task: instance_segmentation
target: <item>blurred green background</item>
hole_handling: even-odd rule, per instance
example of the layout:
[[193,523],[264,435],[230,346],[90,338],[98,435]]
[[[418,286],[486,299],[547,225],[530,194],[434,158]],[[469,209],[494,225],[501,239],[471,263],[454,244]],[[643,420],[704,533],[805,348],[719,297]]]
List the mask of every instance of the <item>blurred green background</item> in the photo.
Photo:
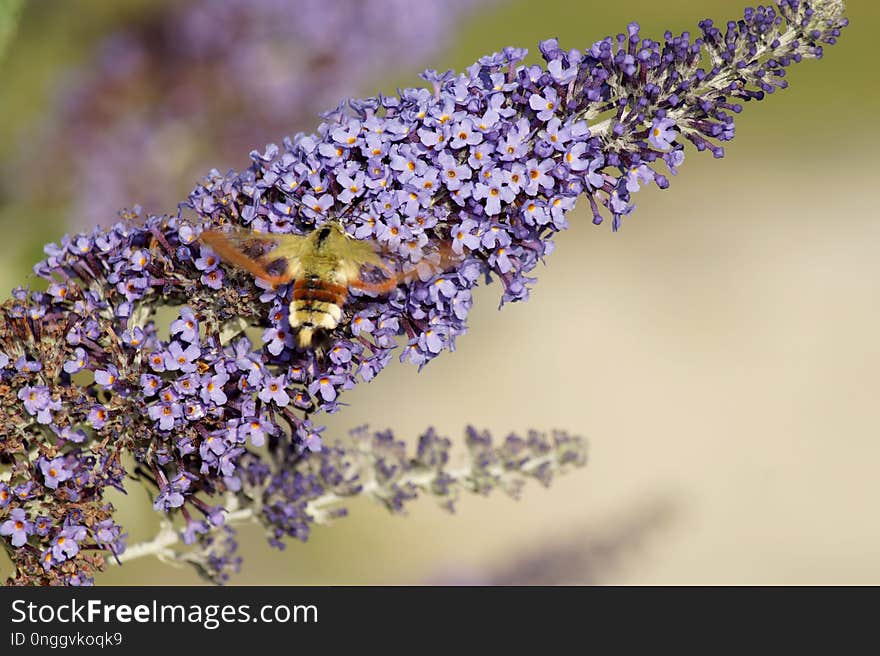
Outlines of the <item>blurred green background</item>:
[[[408,518],[392,517],[373,503],[354,502],[349,517],[280,552],[269,548],[256,526],[240,529],[245,566],[233,584],[413,583],[486,577],[561,540],[585,548],[607,539],[626,553],[599,566],[572,565],[562,580],[619,583],[880,583],[880,525],[875,512],[880,493],[877,394],[880,375],[880,257],[880,231],[875,202],[878,168],[876,30],[880,30],[880,4],[867,0],[848,1],[851,25],[822,62],[807,61],[790,69],[790,89],[746,108],[737,120],[737,136],[720,162],[693,151],[668,191],[644,190],[636,196],[638,208],[618,235],[591,225],[587,214],[578,210],[528,301],[497,312],[498,286],[478,289],[468,335],[424,371],[396,363],[374,382],[347,394],[351,408],[328,419],[328,435],[365,423],[413,437],[430,424],[456,439],[468,422],[495,431],[564,428],[590,437],[591,463],[545,490],[531,485],[519,503],[503,498],[463,498],[457,515],[449,516],[424,499],[413,505]],[[18,138],[51,111],[57,86],[71,66],[86,63],[96,41],[120,25],[141,20],[162,3],[102,0],[30,1],[0,66],[0,157],[7,166],[28,153]],[[645,36],[660,38],[664,30],[694,29],[699,18],[735,18],[743,7],[729,0],[672,0],[497,2],[468,15],[433,68],[461,68],[506,45],[534,47],[543,37],[558,36],[564,47],[583,47],[637,19]],[[0,201],[0,288],[21,284],[46,243],[66,232],[63,207],[37,211],[8,187]],[[101,575],[98,584],[200,583],[192,571],[141,559]],[[145,494],[135,488],[118,504],[132,544],[153,535],[158,523]],[[420,83],[415,71],[363,82],[362,94]]]

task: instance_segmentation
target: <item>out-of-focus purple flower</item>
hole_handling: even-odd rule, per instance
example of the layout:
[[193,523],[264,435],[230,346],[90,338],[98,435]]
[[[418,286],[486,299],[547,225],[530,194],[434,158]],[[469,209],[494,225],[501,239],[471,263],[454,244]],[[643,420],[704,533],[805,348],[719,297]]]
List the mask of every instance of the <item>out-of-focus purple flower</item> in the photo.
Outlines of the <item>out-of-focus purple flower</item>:
[[30,415],[35,415],[41,410],[45,409],[48,405],[51,399],[48,388],[44,386],[40,387],[28,386],[21,389],[18,394],[18,398],[23,401],[25,408]]
[[[46,123],[44,139],[22,138],[23,161],[33,162],[35,169],[21,175],[17,188],[33,187],[37,202],[71,199],[76,223],[91,226],[97,218],[108,223],[119,209],[137,201],[154,213],[173,209],[189,184],[212,165],[224,168],[241,165],[248,150],[289,130],[304,128],[324,107],[360,90],[364,84],[408,63],[418,62],[447,43],[461,14],[486,0],[336,0],[328,4],[305,0],[225,0],[219,8],[214,0],[188,0],[159,7],[138,26],[130,26],[108,36],[98,47],[90,63],[70,75],[55,104],[59,111]],[[131,248],[126,256],[134,270],[148,269],[150,253],[146,247]],[[31,182],[36,171],[67,184],[35,187]],[[223,273],[205,276],[202,283],[219,290]],[[196,263],[203,271],[216,269],[201,258]],[[144,111],[144,98],[150,98],[150,111]]]
[[16,370],[22,373],[35,373],[42,370],[42,363],[34,360],[29,360],[26,356],[21,356],[16,360],[15,365]]
[[80,444],[86,441],[87,435],[83,429],[75,428],[69,426],[65,426],[56,430],[59,439],[68,441],[75,444]]

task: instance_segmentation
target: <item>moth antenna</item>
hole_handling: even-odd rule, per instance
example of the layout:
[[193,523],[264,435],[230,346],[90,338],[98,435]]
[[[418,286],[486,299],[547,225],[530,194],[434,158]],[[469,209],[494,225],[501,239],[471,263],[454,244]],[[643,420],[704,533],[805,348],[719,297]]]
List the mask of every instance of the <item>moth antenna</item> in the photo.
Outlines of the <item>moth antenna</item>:
[[359,279],[350,282],[349,287],[379,295],[389,294],[398,285],[411,282],[420,277],[419,273],[425,271],[425,266],[433,276],[450,270],[453,265],[461,261],[464,257],[453,252],[450,243],[444,242],[439,244],[435,253],[439,260],[432,263],[422,262],[399,271],[395,271],[383,261],[377,267],[387,275],[387,279],[377,282],[371,282]]
[[342,208],[341,212],[336,216],[337,220],[340,220],[350,213],[355,209],[360,207],[363,203],[365,199],[362,199],[356,202],[352,202]]
[[300,207],[305,207],[305,205],[300,198],[298,198],[291,193],[293,192],[288,192],[282,189],[278,189],[286,199],[290,201],[294,204]]
[[[302,209],[308,209],[314,211],[313,209],[308,207],[301,199],[284,190],[280,190],[284,197],[299,208]],[[321,213],[317,213],[319,217],[327,221],[329,220],[329,217]]]
[[[356,203],[350,203],[342,208],[341,212],[336,215],[335,220],[341,220],[355,208],[359,206],[364,201],[362,200]],[[282,189],[281,192],[285,197],[287,199],[300,208],[310,209],[303,203],[301,199]],[[331,218],[323,214],[317,214],[327,222]]]

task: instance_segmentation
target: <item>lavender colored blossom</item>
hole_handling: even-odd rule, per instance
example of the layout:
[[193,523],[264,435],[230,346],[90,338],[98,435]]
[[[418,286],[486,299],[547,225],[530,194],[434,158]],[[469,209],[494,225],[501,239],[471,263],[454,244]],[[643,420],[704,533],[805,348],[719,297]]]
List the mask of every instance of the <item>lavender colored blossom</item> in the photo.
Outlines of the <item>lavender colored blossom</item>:
[[[496,488],[517,497],[525,480],[531,478],[548,485],[554,474],[585,463],[585,445],[581,439],[557,432],[549,436],[532,431],[526,439],[512,435],[495,447],[487,433],[479,433],[482,440],[480,449],[471,449],[471,460],[460,468],[452,468],[450,455],[452,441],[429,429],[419,439],[415,454],[408,456],[405,444],[388,431],[372,432],[363,426],[350,434],[358,451],[369,455],[368,461],[350,458],[350,452],[337,444],[272,474],[259,459],[248,456],[242,461],[244,475],[242,484],[249,497],[260,499],[261,521],[273,531],[279,547],[284,536],[306,540],[313,524],[340,514],[338,500],[366,493],[393,512],[402,512],[406,503],[423,494],[431,494],[447,510],[453,511],[460,491],[467,490],[485,494]],[[474,429],[468,428],[468,436],[479,434]],[[507,454],[516,451],[516,460]]]
[[97,385],[105,389],[111,388],[115,383],[118,377],[118,370],[114,365],[110,365],[105,369],[96,369],[94,377]]
[[77,555],[80,549],[80,544],[86,537],[87,532],[85,527],[80,525],[67,525],[59,534],[52,543],[51,551],[53,559],[57,562],[66,560]]
[[65,372],[72,374],[78,373],[80,371],[85,368],[88,363],[88,357],[86,352],[83,348],[77,347],[74,352],[73,357],[64,364],[63,368]]
[[213,403],[214,405],[221,406],[225,405],[228,399],[224,391],[224,386],[229,380],[229,375],[224,372],[209,376],[206,375],[202,382],[201,393],[202,400],[206,403]]
[[290,402],[290,398],[284,389],[288,386],[281,375],[275,377],[267,378],[263,387],[259,394],[259,399],[267,403],[272,402],[281,407],[285,406]]
[[182,506],[184,502],[184,492],[190,487],[191,479],[183,474],[180,474],[161,489],[153,504],[155,509],[165,509],[178,508]]
[[195,371],[198,368],[195,362],[201,353],[198,344],[190,344],[186,346],[175,340],[170,343],[167,350],[164,355],[164,363],[165,371],[174,371],[179,370],[187,373]]
[[104,427],[108,418],[108,413],[106,408],[100,405],[96,405],[89,409],[86,419],[93,429],[100,429]]
[[672,119],[656,117],[653,121],[649,134],[648,140],[650,145],[654,148],[662,151],[669,150],[677,137],[678,133],[675,129],[675,123]]
[[0,524],[0,536],[9,536],[12,547],[21,547],[27,540],[28,535],[33,532],[33,523],[29,521],[23,508],[16,508],[11,511],[9,515],[9,519]]
[[40,468],[44,477],[44,485],[48,488],[53,489],[57,488],[59,483],[69,480],[73,476],[73,472],[68,468],[64,457],[59,457],[51,460],[43,459],[40,464]]
[[113,553],[122,553],[125,549],[125,541],[126,535],[122,533],[120,527],[115,524],[110,520],[104,520],[96,524],[94,528],[94,533],[95,539],[98,544],[106,545],[111,549]]
[[148,413],[150,418],[155,421],[158,428],[163,431],[169,431],[174,428],[176,419],[182,416],[183,411],[180,405],[174,401],[170,401],[150,406]]
[[[547,484],[556,473],[585,461],[583,442],[564,433],[513,435],[498,444],[485,432],[468,429],[465,438],[470,460],[464,471],[453,467],[449,441],[428,430],[412,457],[390,431],[356,433],[351,449],[326,440],[319,413],[343,410],[346,390],[377,377],[394,356],[421,367],[454,346],[465,330],[476,284],[496,282],[502,303],[527,300],[538,262],[547,259],[577,200],[583,197],[596,224],[611,216],[613,229],[633,210],[633,194],[647,183],[668,187],[667,175],[683,163],[685,142],[718,155],[742,103],[784,86],[783,70],[800,59],[818,57],[846,23],[840,2],[780,0],[775,7],[750,10],[724,32],[703,21],[699,37],[665,35],[663,42],[641,38],[637,26],[581,51],[563,51],[554,40],[539,45],[547,67],[521,65],[524,52],[513,48],[484,58],[462,74],[426,72],[429,88],[401,90],[398,96],[353,100],[326,114],[315,135],[300,134],[252,154],[252,165],[243,171],[211,172],[172,216],[142,216],[135,209],[113,226],[72,235],[48,246],[35,272],[49,283],[47,292],[16,290],[0,308],[0,400],[5,412],[0,448],[8,478],[0,486],[0,522],[20,508],[26,516],[50,518],[49,527],[27,535],[28,548],[12,549],[18,583],[83,584],[105,565],[105,550],[123,558],[121,533],[103,491],[130,485],[122,456],[135,458],[138,478],[155,491],[155,510],[187,526],[194,550],[189,561],[214,580],[221,580],[238,566],[234,539],[218,518],[248,515],[268,529],[273,546],[308,537],[312,524],[337,515],[336,500],[365,493],[395,512],[426,491],[452,507],[457,489],[518,494],[526,477]],[[273,286],[214,261],[199,239],[202,230],[231,225],[262,232],[305,234],[335,217],[354,238],[375,240],[388,248],[388,266],[412,272],[387,295],[352,292],[341,320],[318,349],[298,349],[287,319],[290,285]],[[215,272],[224,276],[220,287],[203,276]],[[463,184],[446,184],[452,170]]]
[[[170,330],[172,335],[178,336],[184,341],[190,343],[194,343],[198,341],[198,322],[190,307],[183,307],[180,313],[180,318],[171,323]],[[213,261],[213,268],[216,268],[217,260],[214,256],[210,256]],[[196,260],[196,267],[199,268],[199,260]]]
[[36,517],[34,524],[34,533],[40,537],[44,537],[49,534],[52,526],[52,522],[51,518],[44,516]]

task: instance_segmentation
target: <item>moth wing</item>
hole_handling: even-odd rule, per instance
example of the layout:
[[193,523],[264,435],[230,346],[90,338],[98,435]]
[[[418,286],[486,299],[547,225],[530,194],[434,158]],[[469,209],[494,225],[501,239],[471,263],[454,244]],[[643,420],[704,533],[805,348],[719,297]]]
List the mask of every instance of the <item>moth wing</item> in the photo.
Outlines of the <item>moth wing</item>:
[[369,265],[375,266],[381,268],[385,268],[385,263],[380,256],[372,242],[367,240],[361,240],[345,237],[339,246],[340,258],[354,263],[358,266]]
[[267,242],[275,244],[275,248],[267,256],[274,260],[280,259],[293,260],[299,260],[310,250],[309,237],[295,234],[274,234],[272,235],[262,235],[258,238]]
[[463,259],[461,255],[454,253],[448,243],[440,243],[430,251],[417,263],[400,265],[393,271],[374,250],[373,255],[380,262],[379,266],[387,276],[383,281],[371,282],[359,279],[352,282],[351,287],[378,294],[388,293],[401,284],[412,282],[418,279],[426,281],[438,274],[451,270]]
[[418,262],[410,267],[407,272],[408,280],[413,280],[418,278],[425,282],[436,275],[448,272],[459,264],[464,259],[463,254],[456,253],[452,250],[451,242],[446,241],[435,244],[434,248],[430,251]]
[[[296,277],[298,268],[295,264],[305,247],[306,238],[295,235],[262,235],[244,230],[235,230],[227,232],[208,230],[202,232],[200,239],[226,262],[244,270],[265,281],[274,284],[286,283]],[[268,267],[280,258],[287,261],[286,270],[280,274],[271,272]],[[268,253],[254,255],[248,252],[267,245],[275,247]]]
[[309,236],[284,233],[271,235],[264,238],[269,242],[275,245],[274,249],[267,254],[265,259],[272,263],[282,259],[287,267],[281,277],[288,281],[301,277],[303,273],[303,260],[309,256],[314,250],[314,246]]

